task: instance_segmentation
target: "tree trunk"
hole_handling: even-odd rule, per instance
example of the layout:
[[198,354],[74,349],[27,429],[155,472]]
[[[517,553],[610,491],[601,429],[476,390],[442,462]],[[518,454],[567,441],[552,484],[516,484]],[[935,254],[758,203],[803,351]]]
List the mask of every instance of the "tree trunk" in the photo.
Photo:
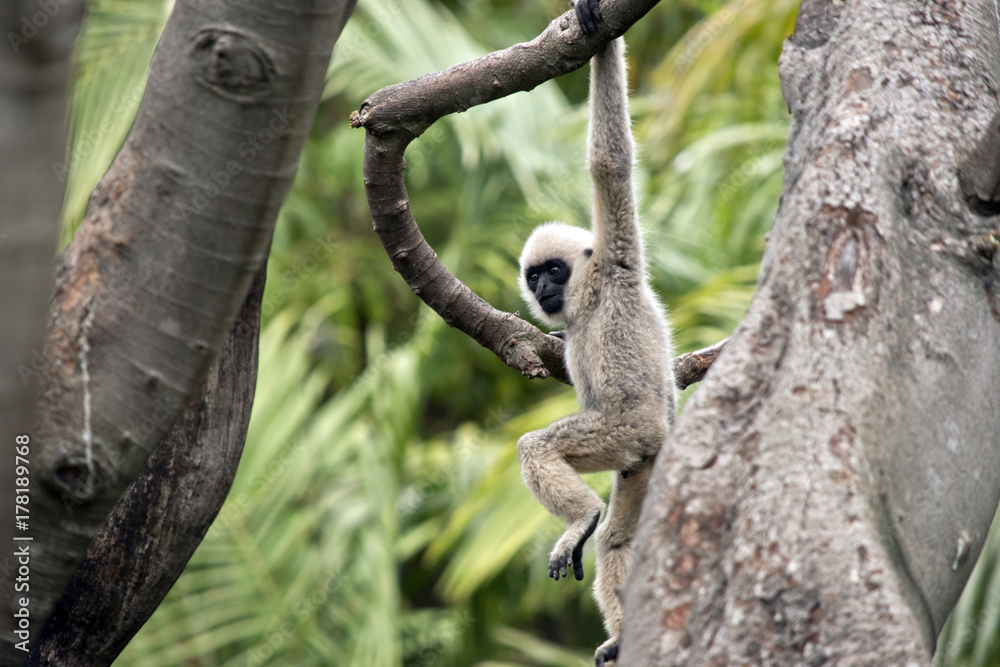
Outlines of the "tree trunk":
[[127,490],[89,548],[87,554],[62,593],[23,665],[73,665],[77,667],[95,667],[110,665],[158,607],[205,536],[229,492],[237,470],[246,437],[256,385],[261,302],[266,278],[266,266],[260,267],[243,307],[201,388],[165,440],[161,442],[134,483]]
[[786,156],[783,200],[765,253],[759,286],[748,314],[686,408],[657,463],[640,524],[634,567],[628,588],[620,665],[927,664],[939,631],[972,569],[990,527],[1000,492],[1000,254],[998,132],[1000,24],[996,2],[861,0],[849,2],[804,1],[793,38],[788,41],[779,68],[792,122]]

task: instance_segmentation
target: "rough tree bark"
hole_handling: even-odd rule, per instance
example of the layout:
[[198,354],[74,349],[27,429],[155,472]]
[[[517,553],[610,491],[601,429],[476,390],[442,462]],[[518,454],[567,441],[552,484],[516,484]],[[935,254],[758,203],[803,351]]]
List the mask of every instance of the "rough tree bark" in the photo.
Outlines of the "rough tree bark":
[[[93,642],[87,648],[104,657],[148,615],[188,557],[226,495],[183,493],[204,483],[229,485],[236,466],[206,470],[194,454],[169,471],[172,450],[146,461],[196,393],[246,297],[252,276],[264,261],[277,213],[291,183],[322,89],[333,46],[355,4],[354,0],[296,0],[277,8],[262,0],[234,4],[217,0],[178,1],[154,55],[147,87],[128,140],[94,194],[81,230],[59,260],[49,333],[45,348],[46,388],[39,406],[39,428],[31,436],[30,605],[32,640],[118,498],[146,465],[147,470],[113,520],[136,523],[111,525],[88,554],[87,567],[73,578],[74,593],[98,591],[116,561],[139,553],[146,578],[107,587],[102,614],[117,596],[129,603],[107,645]],[[218,417],[196,403],[173,438],[195,448]],[[18,664],[9,622],[18,602],[5,597],[2,664]],[[46,658],[58,661],[58,639],[87,640],[56,624],[47,629]],[[69,594],[60,601],[60,618],[67,619],[88,606]],[[231,432],[205,460],[222,459],[234,464]],[[204,386],[203,396],[225,397],[217,375]],[[159,550],[176,547],[182,551],[158,564]],[[156,534],[141,529],[142,521],[158,525]],[[101,656],[85,664],[109,664]],[[198,525],[179,525],[197,515]],[[37,651],[31,661],[44,664]]]
[[766,250],[759,285],[749,312],[682,416],[656,467],[640,526],[633,576],[628,585],[621,665],[928,664],[938,633],[970,573],[994,516],[1000,491],[1000,336],[998,224],[1000,28],[995,0],[951,1],[855,0],[850,2],[806,1],[780,62],[780,76],[792,118],[782,203]]
[[110,665],[157,608],[201,542],[226,499],[236,474],[248,428],[256,384],[261,302],[266,278],[266,265],[259,268],[242,309],[197,394],[112,511],[54,607],[23,665],[71,665],[81,667]]

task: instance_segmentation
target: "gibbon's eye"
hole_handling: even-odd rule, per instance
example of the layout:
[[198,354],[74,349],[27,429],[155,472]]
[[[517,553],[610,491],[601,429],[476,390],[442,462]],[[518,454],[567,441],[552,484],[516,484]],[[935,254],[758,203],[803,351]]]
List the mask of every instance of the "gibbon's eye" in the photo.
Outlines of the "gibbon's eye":
[[537,281],[539,277],[539,275],[537,272],[528,273],[527,280],[532,283]]
[[560,271],[560,267],[557,265],[553,265],[555,266],[550,267],[548,271],[549,275],[557,275]]

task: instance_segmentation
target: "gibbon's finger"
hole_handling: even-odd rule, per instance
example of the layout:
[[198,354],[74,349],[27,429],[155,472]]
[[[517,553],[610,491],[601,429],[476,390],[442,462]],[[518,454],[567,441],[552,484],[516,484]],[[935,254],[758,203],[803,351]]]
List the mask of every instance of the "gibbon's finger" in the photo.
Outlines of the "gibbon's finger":
[[548,572],[548,576],[557,581],[561,578],[566,578],[568,573],[567,568],[571,558],[571,552],[567,549],[564,554],[554,557],[550,562]]
[[584,34],[594,34],[597,30],[597,23],[603,18],[599,6],[599,0],[572,0],[571,5],[576,11],[577,18],[581,29]]
[[603,20],[603,14],[600,8],[599,4],[600,0],[589,0],[590,10],[592,14],[594,22],[594,30],[596,31],[597,27],[596,24]]

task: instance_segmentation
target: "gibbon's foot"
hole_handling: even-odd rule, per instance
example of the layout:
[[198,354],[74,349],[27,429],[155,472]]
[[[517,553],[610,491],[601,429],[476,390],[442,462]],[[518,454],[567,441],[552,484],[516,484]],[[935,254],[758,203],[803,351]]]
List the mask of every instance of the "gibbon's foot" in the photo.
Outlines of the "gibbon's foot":
[[616,662],[618,653],[619,645],[618,639],[614,638],[601,645],[595,652],[595,663],[596,667],[603,667],[609,663]]
[[597,23],[603,19],[602,13],[599,7],[599,0],[571,0],[571,6],[575,9],[579,24],[581,29],[584,34],[594,34],[597,30]]
[[550,558],[548,576],[556,580],[567,577],[568,567],[572,563],[575,578],[579,581],[584,577],[582,562],[582,555],[585,542],[595,532],[602,510],[596,509],[587,524],[587,518],[580,520],[571,525],[557,543]]

